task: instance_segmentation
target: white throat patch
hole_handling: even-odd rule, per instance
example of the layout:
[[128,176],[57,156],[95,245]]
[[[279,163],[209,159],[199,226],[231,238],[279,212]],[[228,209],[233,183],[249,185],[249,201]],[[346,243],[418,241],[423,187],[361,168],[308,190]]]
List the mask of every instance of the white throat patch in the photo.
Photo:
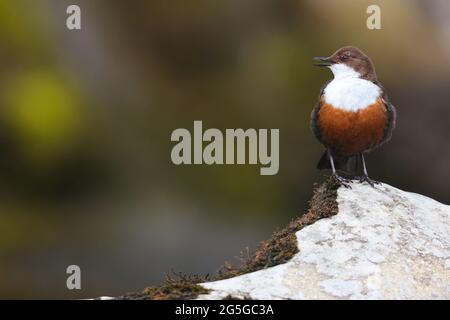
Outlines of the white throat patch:
[[360,74],[352,68],[344,64],[335,64],[330,66],[330,68],[333,73],[335,79],[339,79],[351,77],[354,78],[359,78]]
[[328,84],[324,91],[325,102],[332,105],[334,107],[349,111],[357,111],[375,103],[381,92],[380,88],[372,82],[361,78],[359,73],[352,68],[344,64],[337,64],[330,66],[335,78]]

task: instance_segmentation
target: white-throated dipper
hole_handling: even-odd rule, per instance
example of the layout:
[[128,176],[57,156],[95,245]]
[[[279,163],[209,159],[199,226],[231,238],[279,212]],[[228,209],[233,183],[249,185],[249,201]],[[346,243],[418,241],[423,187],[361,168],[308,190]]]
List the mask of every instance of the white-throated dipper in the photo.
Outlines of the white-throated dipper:
[[390,139],[396,120],[396,112],[394,107],[389,101],[385,90],[377,78],[375,70],[371,59],[356,47],[348,46],[340,49],[328,57],[315,57],[316,65],[330,68],[335,78],[325,83],[320,92],[319,100],[312,112],[311,119],[311,127],[314,134],[326,149],[317,166],[318,169],[331,169],[334,176],[342,184],[348,187],[348,180],[338,175],[337,170],[347,171],[351,159],[355,164],[361,158],[363,173],[359,182],[366,182],[373,186],[377,182],[369,178],[363,154],[378,147]]

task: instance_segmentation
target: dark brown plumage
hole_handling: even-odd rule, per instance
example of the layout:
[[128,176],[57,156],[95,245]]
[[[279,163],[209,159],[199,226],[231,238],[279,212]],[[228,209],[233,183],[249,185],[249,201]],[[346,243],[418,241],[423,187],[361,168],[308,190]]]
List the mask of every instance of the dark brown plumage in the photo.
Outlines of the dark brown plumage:
[[[311,128],[316,137],[327,149],[318,164],[318,169],[332,169],[335,176],[345,184],[345,180],[337,175],[336,170],[349,171],[348,164],[361,158],[364,174],[360,181],[368,181],[372,186],[374,182],[368,176],[364,160],[364,154],[382,145],[390,139],[396,122],[396,112],[394,106],[389,102],[386,91],[378,80],[372,61],[360,50],[354,47],[345,47],[338,50],[328,58],[314,58],[319,62],[318,66],[330,67],[335,76],[334,80],[326,82],[320,91],[319,100],[312,112],[311,119]],[[348,105],[333,105],[342,101],[347,101]],[[376,92],[376,97],[371,101],[371,96]],[[331,89],[327,93],[327,87]],[[367,90],[367,97],[364,95]],[[371,103],[366,103],[369,99]]]

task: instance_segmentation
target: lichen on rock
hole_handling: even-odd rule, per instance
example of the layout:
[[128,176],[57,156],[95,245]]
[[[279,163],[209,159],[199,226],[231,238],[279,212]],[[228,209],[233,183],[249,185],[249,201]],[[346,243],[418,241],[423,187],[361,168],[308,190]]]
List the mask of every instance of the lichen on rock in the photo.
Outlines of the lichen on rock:
[[424,196],[399,190],[386,184],[381,184],[374,187],[356,182],[351,183],[351,189],[340,187],[335,180],[330,178],[315,189],[308,212],[292,221],[286,227],[276,231],[269,240],[262,242],[254,253],[243,259],[239,266],[230,266],[210,280],[196,276],[177,275],[169,278],[161,286],[147,288],[143,292],[124,295],[118,299],[315,299],[450,299],[450,207]]
[[248,297],[252,299],[450,299],[450,206],[444,205],[421,195],[405,192],[385,184],[378,185],[372,189],[368,184],[351,183],[351,189],[339,188],[337,192],[338,214],[318,221],[303,228],[296,232],[298,252],[287,262],[273,267],[223,280],[200,284],[211,291],[205,295],[201,295],[199,299],[221,299],[227,296],[240,297]]

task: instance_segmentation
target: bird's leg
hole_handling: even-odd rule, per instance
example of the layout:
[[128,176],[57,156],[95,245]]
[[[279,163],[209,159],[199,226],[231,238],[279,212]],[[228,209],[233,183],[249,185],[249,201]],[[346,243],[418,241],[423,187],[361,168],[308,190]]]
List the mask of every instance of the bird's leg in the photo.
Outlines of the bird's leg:
[[357,157],[354,162],[353,173],[353,177],[355,177],[357,173],[358,169],[358,163],[359,157]]
[[364,155],[365,154],[361,153],[361,159],[363,167],[363,175],[360,179],[359,182],[366,182],[373,187],[374,187],[375,184],[379,184],[380,182],[373,180],[369,178],[365,162]]
[[351,187],[348,180],[338,175],[336,171],[333,158],[329,149],[327,149],[327,152],[329,160],[331,165],[332,171],[332,175],[340,184],[346,188],[351,188]]

